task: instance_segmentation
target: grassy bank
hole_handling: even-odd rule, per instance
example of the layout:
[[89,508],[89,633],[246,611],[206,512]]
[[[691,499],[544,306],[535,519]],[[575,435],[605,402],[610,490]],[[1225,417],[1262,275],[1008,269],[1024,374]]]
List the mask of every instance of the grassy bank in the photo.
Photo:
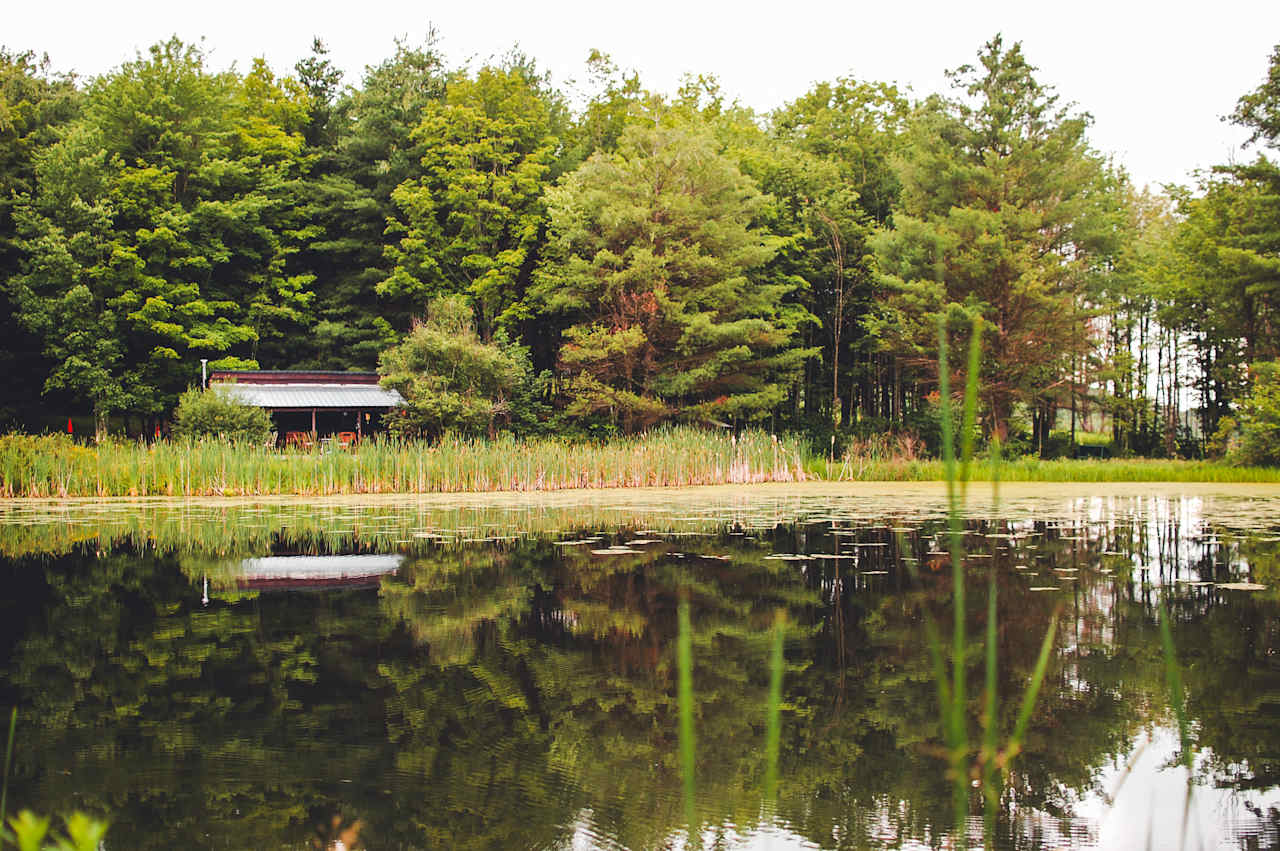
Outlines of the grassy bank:
[[[1011,482],[1075,482],[1280,483],[1280,468],[1240,467],[1215,462],[1156,459],[1058,459],[1018,458],[1003,460],[1000,471],[1001,480]],[[946,479],[943,461],[933,459],[846,459],[830,462],[825,459],[813,459],[806,470],[811,477],[837,481],[941,481]],[[986,464],[977,464],[973,472],[980,479],[990,471]]]
[[[549,439],[477,441],[448,440],[436,445],[388,440],[368,441],[351,450],[319,451],[283,450],[212,443],[109,443],[94,447],[77,445],[60,436],[0,436],[0,497],[229,496],[284,494],[310,495],[561,490],[575,488],[664,487],[762,482],[827,481],[936,481],[946,479],[941,460],[849,457],[833,461],[809,454],[802,441],[755,432],[738,436],[689,428],[674,428],[600,444]],[[1153,460],[1042,460],[1026,458],[1007,461],[1001,471],[1005,481],[1280,483],[1280,468],[1238,468],[1209,462]]]

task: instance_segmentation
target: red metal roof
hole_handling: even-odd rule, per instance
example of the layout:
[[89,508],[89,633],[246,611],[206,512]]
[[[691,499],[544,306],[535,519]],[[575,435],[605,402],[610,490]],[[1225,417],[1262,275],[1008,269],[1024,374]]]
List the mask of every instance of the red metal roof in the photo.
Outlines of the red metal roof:
[[235,382],[241,384],[331,384],[377,385],[379,378],[378,373],[366,372],[313,371],[305,370],[277,370],[240,371],[216,370],[211,373],[210,379],[211,383]]

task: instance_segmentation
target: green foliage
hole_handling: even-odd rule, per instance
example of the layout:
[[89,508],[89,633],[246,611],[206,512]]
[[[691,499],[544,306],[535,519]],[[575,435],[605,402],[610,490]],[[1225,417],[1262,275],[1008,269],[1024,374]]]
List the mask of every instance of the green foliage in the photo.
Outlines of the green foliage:
[[23,252],[17,238],[14,208],[18,200],[37,192],[36,161],[41,151],[56,142],[59,130],[75,117],[83,100],[73,77],[51,73],[47,58],[39,60],[31,52],[14,54],[0,48],[0,335],[6,342],[0,349],[0,429],[33,416],[45,377],[50,367],[43,355],[43,340],[19,321],[14,289],[11,282],[22,266]]
[[[1199,368],[1204,432],[1213,435],[1219,424],[1248,390],[1243,380],[1248,364],[1280,358],[1280,167],[1261,150],[1252,162],[1218,167],[1200,178],[1195,195],[1181,190],[1177,196],[1181,217],[1169,240],[1177,267],[1160,299],[1168,306],[1163,319],[1191,331]],[[1267,76],[1257,89],[1242,96],[1229,119],[1251,131],[1249,142],[1273,153],[1280,145],[1280,45],[1272,53]],[[1255,457],[1272,457],[1261,443],[1248,450],[1261,453]]]
[[1184,218],[1173,238],[1185,270],[1166,294],[1174,319],[1197,331],[1209,381],[1217,385],[1224,403],[1238,397],[1244,389],[1240,379],[1247,364],[1280,356],[1280,340],[1275,332],[1280,313],[1280,171],[1261,156],[1255,165],[1205,179],[1200,186],[1201,194],[1194,198],[1183,197],[1179,206]]
[[39,817],[28,810],[24,810],[8,822],[17,851],[99,851],[108,829],[108,823],[97,820],[83,813],[75,812],[65,818],[65,835],[50,834],[50,820],[46,817]]
[[207,439],[215,439],[229,442],[261,445],[271,438],[272,422],[269,413],[264,409],[242,403],[221,390],[218,384],[205,391],[192,387],[182,394],[173,415],[173,435],[180,439],[195,441]]
[[437,438],[446,431],[493,437],[501,427],[527,432],[538,420],[541,378],[534,375],[526,350],[509,342],[501,331],[491,343],[477,337],[471,308],[465,295],[439,296],[429,306],[427,319],[414,327],[401,343],[383,353],[378,364],[383,386],[398,390],[408,402],[402,410],[391,412],[387,418],[388,429],[395,435]]
[[1219,419],[1218,427],[1207,442],[1206,453],[1208,457],[1216,459],[1225,458],[1231,451],[1238,432],[1239,424],[1234,416],[1224,416]]
[[893,161],[903,144],[906,119],[910,111],[908,101],[893,84],[860,81],[850,78],[840,78],[835,81],[818,83],[808,92],[771,114],[771,123],[777,135],[818,159],[840,165],[856,192],[862,208],[878,223],[888,222],[898,202],[900,183]]
[[1140,191],[1088,147],[1088,116],[1060,103],[1017,46],[993,38],[973,65],[953,71],[954,92],[914,102],[893,85],[844,77],[820,83],[766,115],[735,104],[713,75],[690,75],[670,97],[646,89],[638,75],[591,51],[583,100],[571,100],[519,51],[475,68],[448,66],[431,31],[422,44],[402,43],[348,87],[321,40],[285,75],[256,60],[247,70],[213,68],[202,48],[169,39],[92,81],[55,73],[33,54],[0,51],[0,337],[0,427],[49,428],[56,411],[148,433],[194,376],[193,365],[372,370],[435,296],[466,296],[479,340],[522,347],[561,410],[542,426],[605,437],[666,421],[761,422],[829,443],[876,429],[936,434],[934,324],[945,315],[958,346],[973,314],[986,318],[982,426],[1004,438],[1029,422],[1031,450],[1050,453],[1061,410],[1103,409],[1119,454],[1199,454],[1176,384],[1199,392],[1199,434],[1210,435],[1242,396],[1247,364],[1280,357],[1280,202],[1276,163],[1279,47],[1266,76],[1231,115],[1261,153],[1251,162],[1217,168],[1171,198]]
[[[838,427],[856,402],[851,397],[853,380],[859,377],[857,350],[867,348],[863,321],[879,293],[869,241],[874,226],[855,177],[860,174],[849,161],[810,152],[811,136],[766,134],[756,129],[749,115],[720,120],[722,137],[730,126],[729,152],[737,157],[743,170],[769,195],[757,221],[778,238],[778,250],[761,271],[766,278],[796,282],[796,287],[783,298],[789,309],[807,320],[796,329],[804,345],[821,344],[821,363],[810,363],[804,374],[804,409],[811,422],[819,418]],[[799,427],[805,417],[797,416],[791,422]]]
[[1238,415],[1238,437],[1231,447],[1229,457],[1237,463],[1253,466],[1280,466],[1280,360],[1254,364],[1249,389],[1240,401]]
[[793,335],[803,316],[785,310],[781,300],[796,284],[764,277],[760,268],[775,254],[778,241],[752,224],[765,199],[754,185],[718,148],[707,127],[694,118],[664,126],[627,128],[615,154],[595,154],[548,194],[552,231],[534,296],[544,310],[566,322],[558,363],[565,376],[565,415],[577,420],[604,419],[630,432],[672,418],[708,421],[756,421],[780,403],[791,380],[812,352],[794,346]]
[[912,115],[902,162],[902,210],[894,215],[894,228],[876,239],[877,254],[895,296],[873,328],[890,346],[908,356],[931,359],[938,320],[976,314],[989,319],[982,371],[983,396],[990,427],[1002,436],[1016,404],[1031,404],[1044,389],[1062,380],[1074,357],[1086,351],[1090,339],[1080,298],[1095,234],[1092,219],[1107,198],[1099,190],[1103,165],[1085,144],[1086,119],[1058,105],[1056,95],[1039,83],[1017,44],[1008,49],[998,36],[981,50],[978,67],[964,66],[951,74],[958,98],[929,97]]
[[540,237],[543,218],[542,195],[558,142],[553,133],[558,104],[543,80],[533,79],[521,67],[499,68],[486,67],[473,78],[461,77],[450,82],[445,99],[427,104],[412,137],[421,152],[421,177],[399,184],[391,196],[399,214],[387,230],[397,240],[387,248],[394,265],[390,275],[377,286],[379,294],[411,309],[440,294],[467,294],[476,310],[480,335],[488,341],[499,328],[509,329],[522,315],[519,305],[531,268],[530,260]]
[[304,156],[311,165],[308,173],[289,188],[311,228],[307,239],[289,261],[291,270],[315,274],[315,322],[306,338],[296,337],[273,365],[323,369],[374,369],[379,355],[409,327],[411,312],[390,308],[374,289],[392,271],[384,249],[384,230],[396,210],[390,198],[395,187],[420,175],[421,148],[411,137],[428,105],[444,97],[446,70],[432,34],[422,46],[397,41],[393,55],[380,64],[366,68],[360,87],[335,94],[334,70],[319,48],[298,66],[299,80],[308,93],[309,121]]
[[1248,143],[1262,142],[1271,148],[1280,145],[1280,43],[1273,48],[1266,78],[1257,89],[1242,96],[1230,118],[1232,122],[1250,129],[1252,133]]
[[259,62],[247,76],[206,71],[204,53],[174,39],[93,82],[82,116],[36,161],[41,193],[20,199],[15,215],[25,259],[12,288],[21,322],[42,339],[53,366],[44,387],[90,403],[101,421],[113,410],[159,415],[188,381],[192,359],[203,354],[217,362],[252,363],[259,344],[300,330],[307,318],[312,274],[287,274],[283,264],[301,235],[295,209],[279,189],[303,167],[298,158],[306,112],[295,82],[277,79]]

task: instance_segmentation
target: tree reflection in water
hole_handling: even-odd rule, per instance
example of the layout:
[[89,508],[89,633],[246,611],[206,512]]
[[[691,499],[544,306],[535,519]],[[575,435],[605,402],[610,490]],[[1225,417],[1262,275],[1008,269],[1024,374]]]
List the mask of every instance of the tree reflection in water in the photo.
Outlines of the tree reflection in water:
[[[18,804],[48,813],[75,806],[111,815],[112,842],[133,847],[472,848],[559,847],[577,833],[593,844],[666,848],[685,831],[676,743],[675,662],[677,588],[689,589],[692,611],[698,751],[697,816],[707,840],[731,847],[753,830],[773,829],[824,847],[889,847],[912,839],[942,845],[951,822],[949,787],[940,753],[935,686],[920,627],[926,612],[947,629],[950,576],[930,569],[939,519],[770,516],[704,517],[692,528],[605,527],[593,516],[527,535],[413,537],[373,522],[371,534],[277,528],[248,547],[224,546],[205,528],[198,547],[166,547],[143,535],[75,539],[4,559],[3,688],[23,709],[12,791]],[[1000,694],[1021,694],[1054,604],[1064,603],[1063,627],[1029,735],[1001,803],[1000,847],[1035,848],[1097,840],[1099,818],[1092,804],[1142,736],[1168,725],[1156,603],[1167,600],[1194,724],[1198,785],[1237,791],[1250,807],[1236,829],[1264,842],[1278,829],[1265,797],[1280,785],[1280,646],[1278,542],[1269,533],[1204,523],[1174,500],[1161,511],[1123,502],[1101,515],[1021,516],[973,524],[972,570],[994,568],[999,578]],[[273,585],[243,581],[242,556],[391,551],[404,556],[372,583]],[[789,615],[777,807],[765,814],[763,752],[770,626],[779,607]],[[1268,586],[1261,592],[1226,591],[1215,585],[1244,577]],[[1017,706],[1000,707],[1001,735],[1008,736]],[[983,634],[985,611],[973,608],[970,635]],[[977,678],[982,649],[975,642],[967,660]],[[974,694],[969,716],[976,732],[982,696]]]

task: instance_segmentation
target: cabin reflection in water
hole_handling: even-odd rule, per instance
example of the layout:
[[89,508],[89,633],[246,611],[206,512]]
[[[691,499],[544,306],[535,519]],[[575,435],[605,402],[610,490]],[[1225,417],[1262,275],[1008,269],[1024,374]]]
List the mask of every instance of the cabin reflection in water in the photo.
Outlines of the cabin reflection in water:
[[358,555],[292,556],[271,556],[241,560],[236,580],[237,586],[243,589],[266,591],[314,591],[378,586],[383,576],[394,575],[406,557],[401,554],[362,554]]

